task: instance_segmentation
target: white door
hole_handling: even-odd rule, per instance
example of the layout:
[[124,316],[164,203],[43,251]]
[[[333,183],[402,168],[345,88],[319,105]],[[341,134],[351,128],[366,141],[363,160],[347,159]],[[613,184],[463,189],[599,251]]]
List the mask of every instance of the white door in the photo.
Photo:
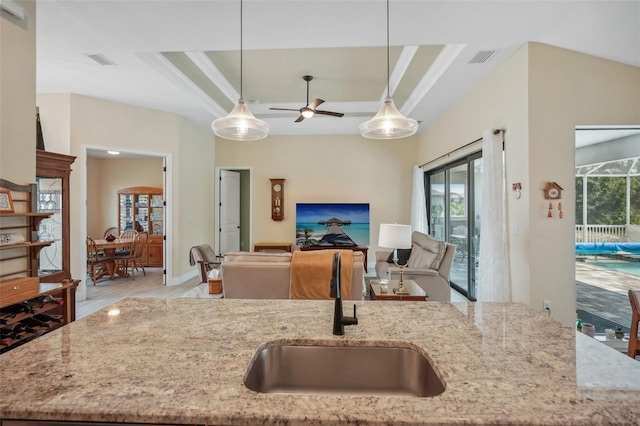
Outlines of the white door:
[[219,221],[220,225],[219,232],[219,240],[220,254],[225,254],[232,251],[239,251],[240,247],[240,173],[227,170],[221,170],[220,174],[219,189],[220,198],[219,215]]

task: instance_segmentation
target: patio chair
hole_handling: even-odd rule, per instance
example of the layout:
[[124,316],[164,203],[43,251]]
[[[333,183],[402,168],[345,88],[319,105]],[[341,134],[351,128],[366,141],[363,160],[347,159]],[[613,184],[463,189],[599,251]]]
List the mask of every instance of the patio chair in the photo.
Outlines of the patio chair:
[[640,342],[638,334],[639,330],[640,314],[640,291],[636,290],[630,290],[628,291],[632,312],[632,321],[629,336],[628,355],[634,359],[640,354]]

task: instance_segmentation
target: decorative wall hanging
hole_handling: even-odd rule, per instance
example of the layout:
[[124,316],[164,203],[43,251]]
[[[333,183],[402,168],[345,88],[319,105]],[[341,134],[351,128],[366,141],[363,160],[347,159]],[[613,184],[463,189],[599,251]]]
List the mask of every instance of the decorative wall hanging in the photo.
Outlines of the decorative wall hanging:
[[514,194],[513,194],[515,199],[519,199],[521,196],[522,184],[519,182],[512,184],[512,190]]
[[14,212],[14,208],[13,201],[11,196],[11,192],[7,190],[0,190],[0,212],[7,213],[12,213]]

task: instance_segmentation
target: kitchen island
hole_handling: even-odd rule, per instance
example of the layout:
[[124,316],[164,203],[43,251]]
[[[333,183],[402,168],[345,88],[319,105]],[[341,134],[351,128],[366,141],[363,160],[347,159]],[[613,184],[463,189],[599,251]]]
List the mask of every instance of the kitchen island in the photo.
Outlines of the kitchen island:
[[[537,424],[552,425],[637,424],[640,419],[640,363],[603,346],[582,359],[580,351],[586,338],[542,313],[520,304],[358,301],[358,325],[346,327],[345,336],[332,335],[333,301],[180,299],[126,299],[0,356],[0,419],[136,423],[231,425],[261,424],[288,425],[329,424]],[[329,345],[414,345],[424,352],[438,371],[446,387],[442,395],[426,398],[398,396],[257,393],[245,387],[242,380],[255,352],[266,343],[275,341],[303,344],[317,341]],[[595,364],[611,366],[604,371],[608,379],[600,382]],[[344,303],[345,312],[351,312],[351,303]]]

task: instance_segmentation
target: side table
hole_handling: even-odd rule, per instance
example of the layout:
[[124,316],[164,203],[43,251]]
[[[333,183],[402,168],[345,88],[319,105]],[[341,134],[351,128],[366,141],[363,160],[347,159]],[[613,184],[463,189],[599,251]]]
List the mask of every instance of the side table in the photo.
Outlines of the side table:
[[291,252],[291,243],[277,242],[263,242],[259,243],[254,243],[254,252],[267,251],[278,251]]
[[370,283],[370,294],[371,300],[398,301],[424,301],[428,300],[428,296],[424,290],[412,280],[403,280],[404,287],[410,290],[410,294],[397,294],[392,291],[399,286],[399,280],[390,280],[387,285],[388,289],[386,293],[381,292],[381,283]]

